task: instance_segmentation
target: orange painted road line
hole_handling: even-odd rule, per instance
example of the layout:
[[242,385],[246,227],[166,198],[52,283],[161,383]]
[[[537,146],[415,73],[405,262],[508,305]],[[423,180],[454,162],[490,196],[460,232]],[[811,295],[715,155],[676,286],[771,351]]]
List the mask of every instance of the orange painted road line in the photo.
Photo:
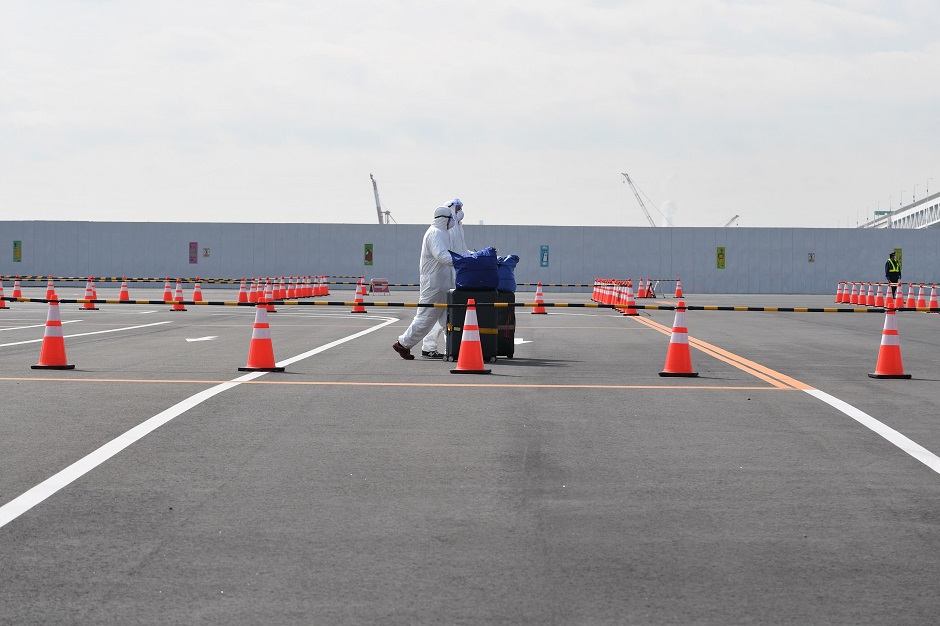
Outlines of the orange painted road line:
[[[784,389],[805,390],[815,389],[813,387],[762,365],[703,341],[689,336],[690,345],[751,375],[761,379],[776,387]],[[632,317],[630,318],[664,334],[671,335],[672,329],[642,317]]]

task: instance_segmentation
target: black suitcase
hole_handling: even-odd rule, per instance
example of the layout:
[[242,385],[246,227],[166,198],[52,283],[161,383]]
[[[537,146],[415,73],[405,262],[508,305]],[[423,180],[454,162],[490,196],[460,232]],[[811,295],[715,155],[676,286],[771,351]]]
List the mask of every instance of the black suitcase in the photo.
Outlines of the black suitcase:
[[[511,359],[514,355],[514,335],[516,322],[515,309],[514,305],[506,307],[496,307],[497,317],[497,355]],[[497,302],[513,304],[515,301],[515,294],[510,291],[497,291]]]
[[[490,305],[496,302],[498,294],[497,290],[457,290],[451,289],[448,294],[447,305],[458,304],[466,304],[469,299],[473,299],[477,305],[476,310],[477,320],[479,328],[482,352],[484,362],[497,360],[497,316],[496,307]],[[465,305],[456,307],[448,307],[447,311],[445,332],[446,338],[446,345],[445,352],[448,360],[455,362],[458,358],[466,310]]]

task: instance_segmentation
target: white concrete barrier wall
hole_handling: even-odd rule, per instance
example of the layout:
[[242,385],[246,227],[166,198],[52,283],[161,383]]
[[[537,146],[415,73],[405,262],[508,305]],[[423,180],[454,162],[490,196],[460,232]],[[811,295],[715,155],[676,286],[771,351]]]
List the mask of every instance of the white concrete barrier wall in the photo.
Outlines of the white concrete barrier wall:
[[[595,278],[682,278],[683,290],[689,293],[777,293],[834,294],[841,280],[881,281],[888,251],[901,247],[905,281],[933,283],[940,279],[940,230],[865,229],[580,227],[467,225],[467,244],[477,248],[493,245],[503,254],[518,254],[517,282],[555,284],[591,283]],[[0,274],[19,275],[239,278],[303,273],[387,278],[393,283],[418,283],[418,250],[427,225],[260,224],[24,221],[1,221],[0,226]],[[364,245],[373,244],[373,266],[364,265]],[[725,247],[725,270],[717,267],[717,247]],[[197,244],[196,263],[190,264],[190,241]],[[548,246],[548,266],[541,265],[541,246]],[[20,260],[14,261],[14,242],[19,242]]]

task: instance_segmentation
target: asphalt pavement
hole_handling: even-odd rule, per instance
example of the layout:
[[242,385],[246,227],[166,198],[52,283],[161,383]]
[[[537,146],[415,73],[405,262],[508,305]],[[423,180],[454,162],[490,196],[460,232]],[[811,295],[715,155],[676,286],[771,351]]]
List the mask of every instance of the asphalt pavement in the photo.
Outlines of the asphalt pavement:
[[[676,316],[674,310],[640,310],[637,317],[592,307],[549,307],[545,316],[517,308],[514,357],[486,364],[492,374],[453,375],[454,363],[421,359],[403,361],[391,348],[417,310],[369,303],[416,300],[415,291],[366,296],[366,313],[354,314],[346,305],[280,305],[269,316],[271,342],[281,373],[245,373],[255,316],[253,307],[100,304],[95,312],[70,302],[59,305],[69,370],[37,370],[49,305],[16,301],[0,311],[0,624],[933,624],[940,613],[940,385],[940,315],[912,311],[896,314],[905,380],[873,379],[886,319],[885,313],[691,310],[686,315],[694,377],[661,378]],[[707,306],[849,308],[823,296],[684,294],[688,305]],[[545,290],[545,302],[588,303],[589,295]],[[203,288],[207,300],[235,301],[238,288]],[[132,287],[133,299],[161,299],[160,286]],[[84,284],[60,288],[60,298],[82,298]],[[349,288],[316,301],[353,301]],[[99,288],[99,298],[118,298],[116,285]],[[673,307],[674,297],[638,302]],[[34,286],[23,295],[41,299],[45,290]]]

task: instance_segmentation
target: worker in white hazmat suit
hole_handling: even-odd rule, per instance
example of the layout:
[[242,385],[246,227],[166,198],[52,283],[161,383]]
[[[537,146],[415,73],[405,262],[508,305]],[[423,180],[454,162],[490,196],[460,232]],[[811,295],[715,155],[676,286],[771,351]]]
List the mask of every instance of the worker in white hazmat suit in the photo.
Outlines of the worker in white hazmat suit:
[[[419,303],[433,303],[446,304],[448,291],[454,287],[453,261],[449,251],[451,244],[448,231],[452,226],[453,220],[451,210],[446,207],[439,207],[435,210],[433,221],[423,237],[420,259],[420,280]],[[418,307],[418,311],[408,328],[392,347],[403,359],[410,360],[415,358],[410,351],[432,328],[436,322],[440,322],[446,314],[446,308],[434,307]]]
[[[452,218],[448,232],[450,239],[450,250],[462,254],[469,252],[466,242],[462,222],[464,217],[463,204],[458,197],[442,208],[447,208],[451,213]],[[446,314],[437,321],[431,330],[423,339],[421,353],[424,358],[433,359],[442,359],[445,355],[438,351],[439,342],[446,322]]]

